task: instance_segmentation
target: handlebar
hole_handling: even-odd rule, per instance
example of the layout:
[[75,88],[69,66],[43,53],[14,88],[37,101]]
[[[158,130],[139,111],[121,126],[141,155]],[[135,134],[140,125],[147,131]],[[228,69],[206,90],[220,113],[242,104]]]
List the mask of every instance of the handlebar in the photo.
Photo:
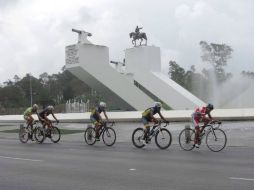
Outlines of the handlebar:
[[107,124],[105,125],[109,125],[109,127],[111,127],[115,125],[115,122],[114,121],[110,121],[105,123]]
[[169,121],[163,121],[159,120],[158,123],[154,123],[154,126],[158,127],[159,126],[163,123],[166,124],[162,126],[165,127],[169,125]]

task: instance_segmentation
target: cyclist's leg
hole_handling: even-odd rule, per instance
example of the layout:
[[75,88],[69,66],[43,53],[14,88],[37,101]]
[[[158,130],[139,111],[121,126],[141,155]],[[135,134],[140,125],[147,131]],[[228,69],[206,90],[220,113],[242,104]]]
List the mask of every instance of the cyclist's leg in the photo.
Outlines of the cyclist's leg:
[[33,119],[32,115],[26,115],[28,116],[24,116],[24,120],[25,119],[27,124],[27,128],[29,128],[30,126],[31,131],[29,132],[28,137],[33,141],[34,140],[33,137],[33,123],[34,119]]
[[199,147],[198,142],[198,140],[200,132],[199,123],[199,119],[194,117],[194,113],[192,116],[192,121],[195,128],[195,135],[194,142],[194,146],[198,148]]
[[28,116],[24,116],[25,121],[26,119],[27,126],[30,126],[28,125],[32,126],[33,120],[34,120],[32,116],[33,115],[26,115]]
[[101,127],[101,125],[99,119],[96,118],[91,116],[90,119],[94,125],[95,129],[96,136],[95,137],[97,141],[99,138],[99,131]]
[[144,135],[143,140],[147,140],[148,139],[148,135],[150,130],[149,121],[147,118],[143,117],[142,116],[142,121],[144,125]]

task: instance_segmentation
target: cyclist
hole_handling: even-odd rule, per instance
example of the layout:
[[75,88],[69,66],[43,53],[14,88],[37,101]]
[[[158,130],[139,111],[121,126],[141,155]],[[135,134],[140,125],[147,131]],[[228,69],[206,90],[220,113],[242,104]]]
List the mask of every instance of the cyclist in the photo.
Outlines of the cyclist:
[[33,119],[32,114],[37,114],[38,117],[38,111],[37,113],[38,109],[38,105],[36,104],[35,103],[32,107],[28,107],[25,111],[24,114],[24,118],[26,121],[27,125],[31,125],[31,127],[34,120],[34,117]]
[[[153,116],[158,113],[160,117],[164,122],[168,123],[168,121],[166,121],[166,120],[162,115],[160,111],[162,106],[163,105],[159,102],[155,102],[154,105],[154,107],[149,108],[145,110],[142,114],[142,121],[144,125],[144,133],[143,144],[147,144],[149,142],[148,135],[150,133],[150,129],[149,122],[159,123],[158,122],[158,120]],[[154,128],[153,129],[154,131]]]
[[95,127],[96,137],[95,137],[97,141],[101,140],[99,138],[99,131],[102,127],[104,125],[104,121],[103,123],[102,118],[100,114],[103,112],[104,115],[108,123],[108,117],[105,110],[106,106],[106,103],[104,102],[100,102],[99,105],[92,109],[90,117],[90,119],[93,123]]
[[52,105],[48,105],[50,106],[47,106],[44,110],[39,113],[39,117],[41,122],[42,122],[44,126],[47,125],[48,127],[52,127],[52,123],[48,118],[47,116],[51,114],[58,124],[59,121],[55,116],[53,112],[54,108]]
[[[214,106],[213,105],[209,103],[207,106],[201,108],[196,108],[195,112],[192,115],[192,121],[195,127],[195,133],[194,146],[197,148],[199,148],[199,135],[201,134],[208,123],[213,120],[213,119],[210,113],[214,108]],[[199,124],[201,122],[205,123],[204,124],[200,129]]]
[[[36,104],[35,103],[32,107],[28,107],[25,111],[24,114],[24,118],[26,121],[28,127],[30,125],[31,127],[32,132],[33,130],[33,125],[34,117],[33,119],[32,114],[37,114],[38,117],[38,111],[37,113],[38,109],[38,105]],[[33,136],[31,136],[31,140],[33,141]]]

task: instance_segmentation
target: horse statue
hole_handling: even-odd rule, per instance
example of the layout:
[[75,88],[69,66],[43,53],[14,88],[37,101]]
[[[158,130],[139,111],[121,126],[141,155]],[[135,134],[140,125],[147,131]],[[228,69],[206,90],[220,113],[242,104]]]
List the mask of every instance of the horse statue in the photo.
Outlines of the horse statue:
[[132,32],[129,34],[130,38],[134,38],[132,39],[132,43],[135,47],[136,45],[136,40],[140,40],[140,47],[143,41],[144,38],[145,40],[145,45],[147,45],[147,38],[146,33],[144,33],[142,32],[137,34],[136,32]]

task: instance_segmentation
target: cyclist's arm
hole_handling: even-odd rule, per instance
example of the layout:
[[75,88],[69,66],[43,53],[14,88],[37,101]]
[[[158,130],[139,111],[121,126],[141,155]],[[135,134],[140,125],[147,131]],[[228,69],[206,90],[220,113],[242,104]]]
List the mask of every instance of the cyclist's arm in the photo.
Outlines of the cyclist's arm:
[[53,112],[51,113],[56,122],[60,122],[59,121],[55,116]]
[[108,117],[105,111],[103,111],[105,117],[107,121],[109,121]]
[[164,122],[168,122],[166,120],[161,113],[162,112],[158,112],[159,115]]
[[213,119],[210,113],[206,114],[208,115],[209,119],[213,120]]

